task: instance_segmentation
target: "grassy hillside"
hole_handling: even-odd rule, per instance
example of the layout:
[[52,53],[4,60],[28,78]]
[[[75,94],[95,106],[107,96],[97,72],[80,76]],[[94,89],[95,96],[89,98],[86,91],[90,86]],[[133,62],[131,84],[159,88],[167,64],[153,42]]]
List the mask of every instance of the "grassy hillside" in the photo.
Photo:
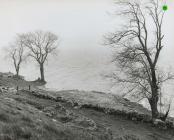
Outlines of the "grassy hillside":
[[[161,129],[154,127],[149,123],[145,123],[137,120],[128,118],[126,115],[137,112],[139,114],[143,114],[149,116],[149,112],[140,105],[119,97],[99,92],[88,92],[75,90],[54,92],[56,91],[39,90],[35,85],[35,83],[28,82],[10,77],[6,78],[2,77],[0,80],[2,91],[0,95],[0,140],[173,140],[174,133],[172,129]],[[15,87],[17,86],[24,87],[24,90],[15,91]],[[32,91],[27,90],[28,84],[32,84]],[[7,89],[3,87],[10,87]]]

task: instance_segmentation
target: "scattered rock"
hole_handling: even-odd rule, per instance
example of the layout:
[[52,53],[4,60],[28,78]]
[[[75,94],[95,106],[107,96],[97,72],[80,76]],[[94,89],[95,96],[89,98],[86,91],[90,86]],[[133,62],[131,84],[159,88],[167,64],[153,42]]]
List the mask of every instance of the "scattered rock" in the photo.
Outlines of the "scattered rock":
[[170,121],[166,121],[166,124],[167,128],[174,128],[174,123]]
[[96,130],[97,126],[95,122],[93,120],[83,116],[79,116],[77,119],[73,120],[73,122],[81,126],[82,127],[83,127],[90,130]]
[[18,91],[16,89],[11,87],[10,89],[8,86],[2,86],[1,84],[0,89],[0,93],[8,93],[8,92],[12,93],[16,93]]
[[132,117],[132,121],[137,121],[137,118],[136,117]]
[[154,126],[155,126],[162,129],[167,129],[166,123],[163,121],[159,119],[155,119],[153,122]]
[[66,123],[72,121],[74,119],[70,116],[63,116],[59,117],[60,121],[64,123]]
[[113,133],[110,128],[107,127],[105,132],[106,138],[106,139],[111,140],[115,139],[113,137]]
[[8,101],[14,102],[15,100],[11,98],[3,98],[6,100],[10,100]]
[[64,106],[62,106],[59,102],[57,105],[56,103],[55,109],[61,111],[62,112],[66,112],[66,110]]
[[57,122],[57,120],[53,119],[52,120],[53,122]]

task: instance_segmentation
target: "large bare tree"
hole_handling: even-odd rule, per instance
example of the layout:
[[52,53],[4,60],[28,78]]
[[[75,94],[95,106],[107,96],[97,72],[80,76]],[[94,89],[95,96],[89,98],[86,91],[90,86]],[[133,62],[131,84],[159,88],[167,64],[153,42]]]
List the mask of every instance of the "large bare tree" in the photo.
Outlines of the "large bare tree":
[[26,60],[27,56],[25,51],[25,47],[21,37],[22,36],[18,35],[13,43],[10,43],[8,50],[7,48],[6,50],[8,54],[8,55],[11,59],[13,62],[15,69],[17,78],[18,76],[19,78],[19,74],[22,62],[24,62]]
[[41,82],[45,82],[44,69],[44,64],[47,59],[48,59],[48,55],[54,52],[55,52],[56,49],[58,45],[58,39],[57,35],[54,34],[50,32],[38,31],[34,31],[36,32],[32,32],[21,35],[22,37],[23,35],[23,41],[25,45],[29,50],[29,56],[33,58],[36,60],[40,67],[40,74],[41,78],[40,80]]
[[116,52],[114,56],[114,61],[117,65],[121,73],[119,74],[113,74],[113,77],[120,83],[124,83],[127,89],[126,93],[129,93],[137,96],[142,98],[147,98],[151,108],[152,114],[152,118],[154,119],[159,117],[158,106],[159,97],[159,93],[162,83],[167,80],[174,77],[169,73],[161,73],[157,64],[159,60],[159,58],[161,51],[164,47],[163,41],[164,35],[162,31],[163,21],[165,13],[162,8],[160,0],[151,0],[147,1],[137,0],[120,0],[115,3],[122,9],[117,13],[117,16],[121,16],[127,20],[126,23],[120,29],[113,33],[110,33],[107,37],[107,43],[115,48],[116,48]]

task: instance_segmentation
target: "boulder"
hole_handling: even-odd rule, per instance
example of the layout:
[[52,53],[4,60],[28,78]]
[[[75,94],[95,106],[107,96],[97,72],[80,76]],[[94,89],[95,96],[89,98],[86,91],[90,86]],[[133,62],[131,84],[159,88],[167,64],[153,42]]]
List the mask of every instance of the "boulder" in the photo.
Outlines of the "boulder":
[[166,123],[163,121],[159,119],[155,119],[153,122],[154,126],[155,126],[162,129],[167,129]]

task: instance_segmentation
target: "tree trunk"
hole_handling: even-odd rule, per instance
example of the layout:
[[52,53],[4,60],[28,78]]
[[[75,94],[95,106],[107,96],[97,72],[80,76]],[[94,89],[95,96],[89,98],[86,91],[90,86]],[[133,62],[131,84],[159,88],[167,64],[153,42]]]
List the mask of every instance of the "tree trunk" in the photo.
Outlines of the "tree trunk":
[[155,68],[153,68],[151,69],[152,75],[152,82],[151,89],[152,95],[150,99],[149,98],[149,102],[151,107],[152,116],[152,119],[157,119],[159,117],[158,106],[159,95],[158,92],[158,87],[157,83],[156,74]]
[[158,97],[153,97],[149,99],[150,107],[151,105],[152,118],[153,120],[158,118],[159,116],[159,114],[157,106],[158,101]]
[[44,64],[42,62],[40,65],[40,69],[41,81],[44,82],[45,82],[44,71]]
[[16,75],[18,78],[19,74],[19,69],[21,68],[17,67],[16,68]]
[[19,75],[19,69],[17,69],[16,74],[17,78]]

